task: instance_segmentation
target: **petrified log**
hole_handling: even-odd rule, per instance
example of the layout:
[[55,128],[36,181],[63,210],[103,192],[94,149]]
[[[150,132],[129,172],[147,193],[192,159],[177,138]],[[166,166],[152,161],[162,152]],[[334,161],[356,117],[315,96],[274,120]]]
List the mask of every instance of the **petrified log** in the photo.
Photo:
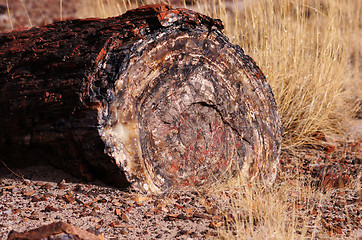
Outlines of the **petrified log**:
[[275,179],[279,159],[281,142],[281,123],[271,89],[262,73],[255,63],[239,46],[231,44],[222,32],[223,26],[220,21],[186,9],[174,9],[166,5],[154,5],[129,11],[118,17],[102,19],[69,20],[27,30],[0,34],[0,148],[2,160],[9,165],[21,162],[33,163],[42,159],[75,175],[86,177],[91,173],[108,183],[120,187],[132,186],[141,190],[162,192],[173,186],[192,185],[198,186],[221,180],[241,171],[244,176],[260,176],[268,181]]

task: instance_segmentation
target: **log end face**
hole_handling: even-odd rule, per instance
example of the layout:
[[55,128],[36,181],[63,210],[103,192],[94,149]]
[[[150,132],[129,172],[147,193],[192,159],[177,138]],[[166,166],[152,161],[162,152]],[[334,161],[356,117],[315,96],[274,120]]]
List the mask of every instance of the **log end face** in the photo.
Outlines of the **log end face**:
[[[219,21],[185,9],[172,9],[166,5],[145,7],[125,13],[127,17],[139,16],[146,11],[155,15],[161,31],[149,32],[142,40],[132,41],[119,47],[115,41],[108,43],[107,50],[98,61],[100,76],[110,76],[113,88],[107,90],[102,103],[103,111],[100,115],[102,119],[100,133],[107,149],[107,153],[124,173],[128,181],[134,188],[149,192],[164,192],[174,187],[203,186],[227,179],[241,172],[245,176],[253,177],[260,176],[270,182],[275,179],[279,161],[281,138],[280,120],[270,88],[260,70],[250,58],[244,54],[241,48],[231,44],[219,30],[223,28]],[[119,72],[108,74],[109,68]],[[121,53],[122,59],[114,56]],[[94,92],[103,92],[96,89]]]
[[[249,70],[246,66],[253,65],[244,54],[219,35],[203,30],[182,32],[177,29],[170,28],[163,33],[156,34],[133,45],[134,52],[129,53],[128,60],[118,77],[113,94],[115,101],[110,103],[105,119],[109,119],[102,133],[103,138],[110,150],[109,154],[115,159],[115,163],[122,169],[133,187],[148,192],[164,192],[174,187],[204,186],[230,178],[240,171],[246,176],[264,175],[267,171],[268,181],[275,179],[280,153],[280,120],[268,85],[258,69]],[[256,71],[258,75],[252,76]]]

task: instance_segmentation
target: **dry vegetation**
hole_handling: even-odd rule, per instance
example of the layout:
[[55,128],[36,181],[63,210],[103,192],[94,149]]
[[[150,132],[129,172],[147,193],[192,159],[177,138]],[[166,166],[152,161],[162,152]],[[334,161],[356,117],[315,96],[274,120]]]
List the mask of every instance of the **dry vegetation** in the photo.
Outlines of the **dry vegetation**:
[[284,132],[284,146],[288,147],[311,141],[316,131],[321,131],[326,134],[340,132],[345,117],[350,117],[355,104],[347,104],[347,97],[344,88],[351,83],[352,78],[350,66],[350,59],[351,55],[350,46],[352,46],[351,39],[356,39],[360,26],[359,17],[361,13],[361,3],[357,1],[347,4],[342,1],[282,1],[278,3],[271,1],[262,1],[246,10],[245,17],[240,24],[240,29],[246,29],[235,38],[244,48],[250,54],[255,58],[265,73],[273,89],[283,122]]
[[[224,214],[229,224],[220,229],[220,237],[226,239],[309,239],[334,237],[339,238],[358,238],[355,226],[341,232],[332,228],[328,228],[323,217],[324,205],[332,202],[336,195],[346,196],[340,205],[346,216],[346,224],[352,224],[348,202],[348,195],[351,191],[359,200],[361,195],[360,174],[357,170],[356,176],[350,176],[349,184],[340,188],[323,188],[313,182],[313,178],[304,171],[302,166],[305,156],[313,154],[299,149],[303,145],[316,143],[315,137],[320,135],[333,136],[343,134],[346,123],[361,106],[362,86],[361,77],[362,61],[362,1],[354,0],[268,0],[233,2],[224,2],[220,0],[202,0],[187,6],[204,13],[223,20],[226,34],[232,42],[241,46],[259,65],[273,89],[284,127],[283,161],[289,161],[290,168],[285,166],[273,188],[266,188],[257,184],[248,184],[235,178],[227,184],[215,187],[210,194],[224,195],[232,211]],[[83,1],[78,12],[78,17],[106,17],[120,14],[143,3],[136,4],[128,1],[105,0]],[[343,156],[348,156],[347,149]],[[360,222],[357,228],[362,227]]]

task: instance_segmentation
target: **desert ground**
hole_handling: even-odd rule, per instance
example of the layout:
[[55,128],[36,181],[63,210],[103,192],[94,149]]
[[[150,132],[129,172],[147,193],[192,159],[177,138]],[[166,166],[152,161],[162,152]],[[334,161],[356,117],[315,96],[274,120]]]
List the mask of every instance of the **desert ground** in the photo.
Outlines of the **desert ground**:
[[[172,191],[164,195],[150,195],[110,187],[99,181],[85,182],[60,170],[47,166],[33,166],[23,169],[11,169],[4,165],[0,166],[0,239],[6,239],[11,230],[21,232],[58,221],[62,221],[84,229],[104,239],[362,239],[361,203],[362,117],[361,111],[362,27],[361,13],[362,4],[357,1],[334,1],[330,0],[308,1],[266,0],[255,3],[251,1],[212,1],[212,5],[204,2],[171,2],[174,6],[186,4],[190,8],[224,20],[226,34],[235,43],[240,45],[258,64],[272,86],[284,127],[282,155],[276,182],[270,188],[256,182],[245,182],[236,178],[207,189],[192,189],[185,191]],[[43,25],[62,19],[111,16],[143,3],[139,2],[103,1],[15,0],[9,1],[1,0],[0,32]],[[269,11],[273,11],[274,16],[270,16]]]

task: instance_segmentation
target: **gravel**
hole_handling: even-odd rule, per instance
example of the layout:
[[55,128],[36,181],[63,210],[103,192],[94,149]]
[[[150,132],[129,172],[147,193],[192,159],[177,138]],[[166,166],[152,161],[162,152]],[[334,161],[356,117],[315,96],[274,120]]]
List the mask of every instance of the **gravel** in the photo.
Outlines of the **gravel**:
[[12,229],[20,232],[39,227],[57,221],[62,221],[87,230],[97,235],[102,235],[107,239],[112,239],[121,236],[127,239],[176,239],[186,239],[191,238],[196,239],[216,237],[215,224],[223,218],[216,209],[211,215],[207,211],[209,205],[217,206],[216,202],[212,197],[196,192],[186,192],[170,193],[166,196],[143,195],[130,191],[124,191],[107,186],[100,182],[85,183],[61,171],[48,166],[36,166],[18,170],[11,170],[17,173],[17,177],[7,169],[2,167],[0,174],[0,238],[4,239]]

